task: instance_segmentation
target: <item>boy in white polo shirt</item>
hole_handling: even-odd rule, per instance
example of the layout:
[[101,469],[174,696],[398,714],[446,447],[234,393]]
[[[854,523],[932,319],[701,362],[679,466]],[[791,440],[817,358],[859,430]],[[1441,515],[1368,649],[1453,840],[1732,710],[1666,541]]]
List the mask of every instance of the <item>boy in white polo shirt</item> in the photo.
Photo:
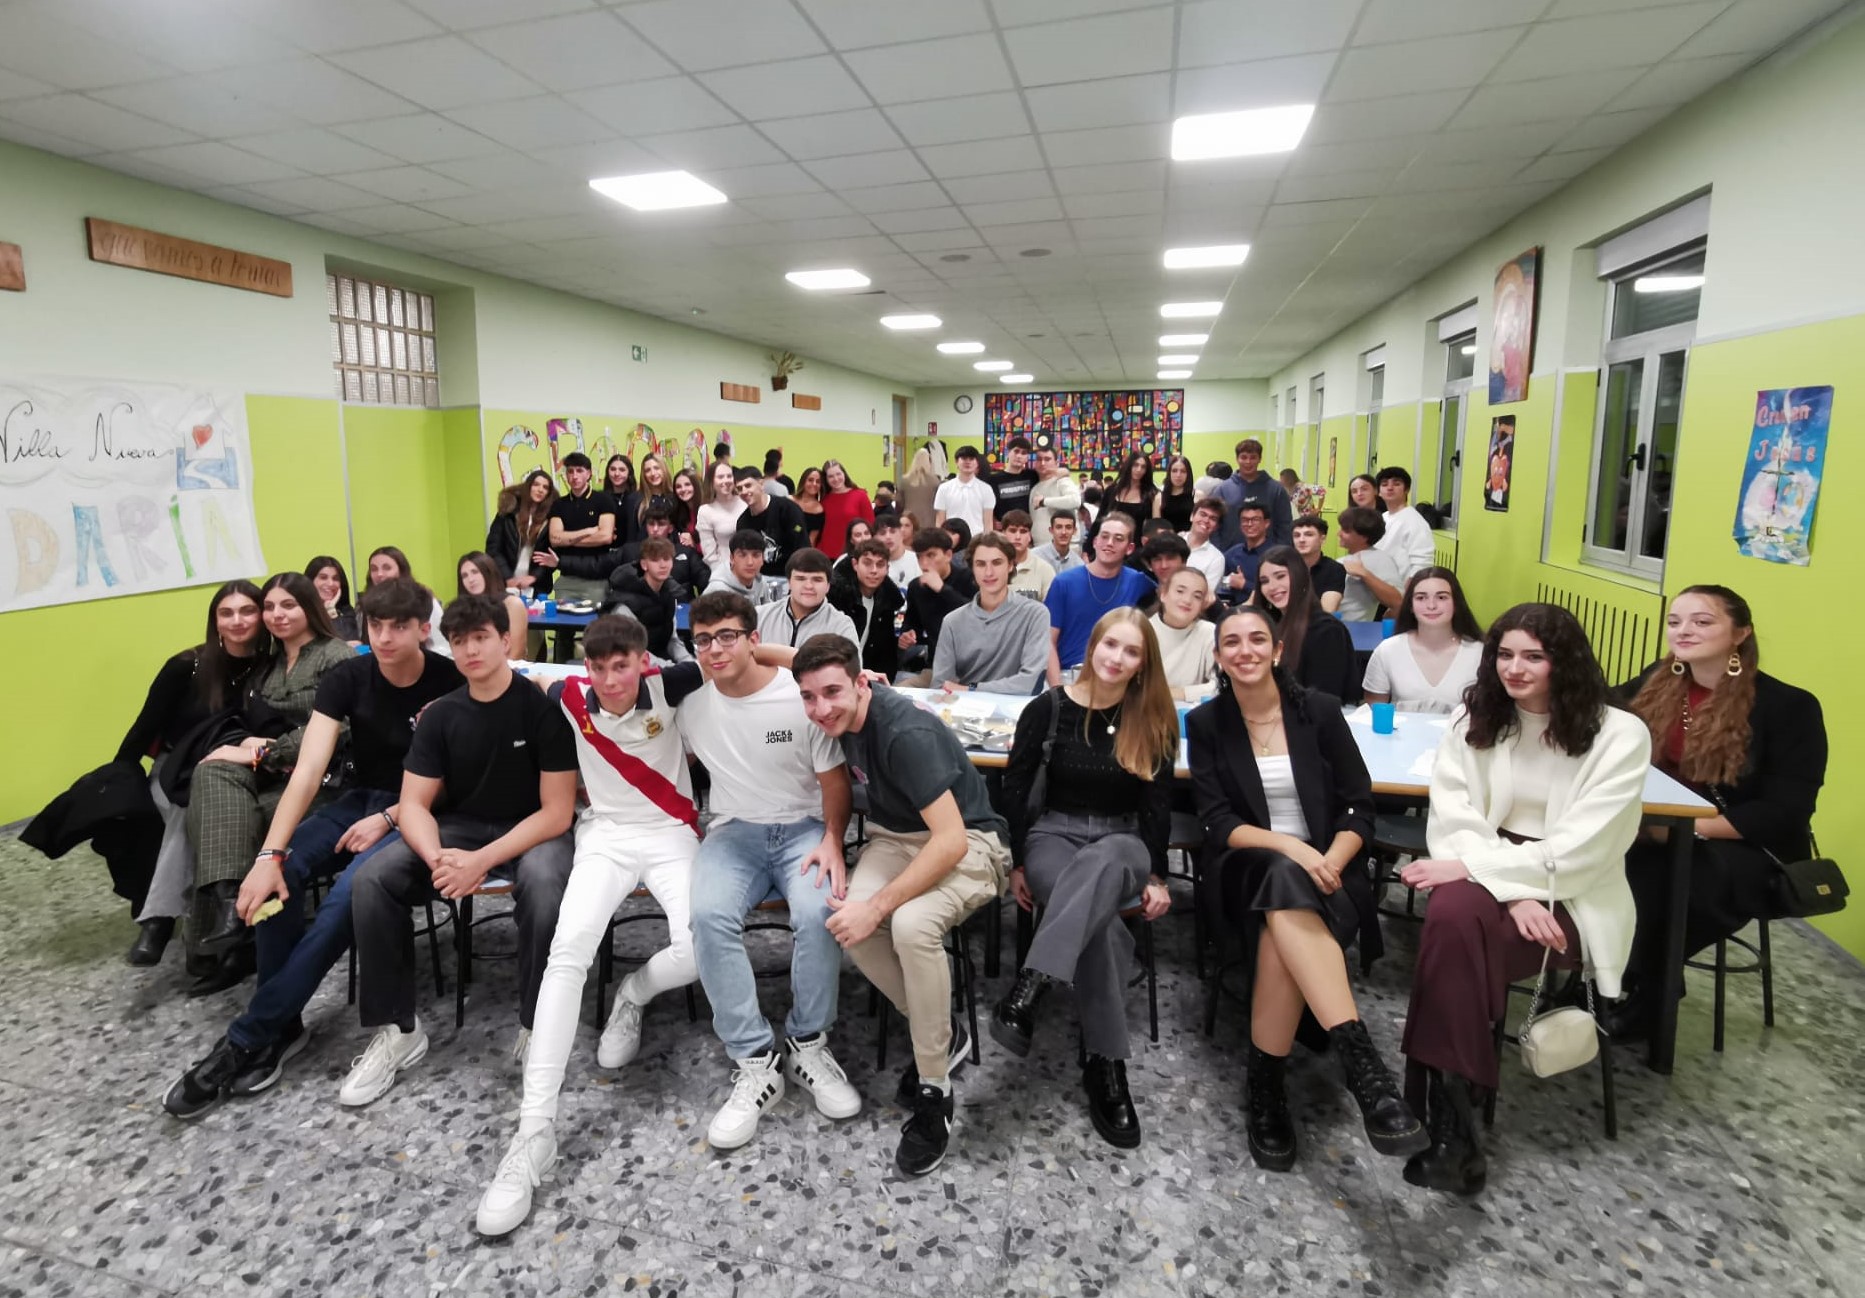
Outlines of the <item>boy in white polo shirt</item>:
[[941,484],[934,495],[935,526],[943,526],[949,518],[964,520],[973,536],[993,529],[996,494],[990,485],[977,476],[981,458],[977,447],[967,445],[959,448],[955,457],[957,476]]

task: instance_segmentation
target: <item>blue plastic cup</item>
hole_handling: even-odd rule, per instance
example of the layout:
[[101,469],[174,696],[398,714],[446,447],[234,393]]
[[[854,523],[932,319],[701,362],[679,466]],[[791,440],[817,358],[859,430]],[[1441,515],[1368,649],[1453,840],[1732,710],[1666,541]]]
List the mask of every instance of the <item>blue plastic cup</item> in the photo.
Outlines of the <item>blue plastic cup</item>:
[[544,616],[548,618],[555,617],[558,611],[557,600],[553,597],[547,597],[543,604]]
[[1389,735],[1395,733],[1396,719],[1396,706],[1390,702],[1371,704],[1372,729],[1375,734]]

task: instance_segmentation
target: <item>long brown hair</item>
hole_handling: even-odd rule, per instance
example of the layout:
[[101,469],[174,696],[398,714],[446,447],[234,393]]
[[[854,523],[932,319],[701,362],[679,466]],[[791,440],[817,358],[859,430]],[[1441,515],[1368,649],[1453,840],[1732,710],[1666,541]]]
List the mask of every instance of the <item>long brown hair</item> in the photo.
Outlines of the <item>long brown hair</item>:
[[[1693,710],[1679,772],[1684,779],[1698,783],[1733,784],[1742,774],[1751,741],[1750,719],[1758,677],[1759,649],[1749,606],[1739,594],[1719,584],[1690,585],[1672,598],[1693,594],[1718,601],[1736,629],[1750,632],[1735,651],[1741,672],[1720,682],[1702,708]],[[1654,752],[1662,752],[1670,736],[1681,722],[1692,674],[1677,671],[1675,658],[1668,654],[1649,674],[1628,708],[1645,722],[1652,735]]]
[[[501,490],[497,504],[497,514],[511,514],[514,518],[521,544],[532,544],[548,525],[551,514],[559,495],[554,482],[548,473],[541,469],[536,469],[519,482],[507,486]],[[544,480],[548,489],[546,499],[540,503],[531,501],[531,486],[539,477]]]
[[1115,759],[1123,769],[1143,780],[1151,780],[1163,769],[1170,774],[1179,750],[1179,730],[1177,713],[1165,675],[1157,640],[1146,617],[1133,606],[1119,606],[1097,620],[1087,640],[1088,656],[1115,625],[1124,624],[1137,628],[1142,643],[1142,662],[1130,679],[1119,707],[1120,720],[1114,747]]
[[[227,652],[221,642],[217,622],[218,607],[229,597],[236,595],[250,599],[257,608],[263,609],[263,591],[247,579],[234,579],[223,584],[213,595],[207,613],[205,639],[196,654],[195,687],[201,700],[209,711],[217,712],[227,705],[229,688],[233,678],[270,657],[274,641],[261,616],[253,645],[253,654],[246,659],[237,658]],[[313,599],[321,613],[322,599]]]
[[457,597],[463,597],[468,594],[459,575],[459,570],[469,565],[480,573],[484,583],[483,596],[502,600],[504,595],[506,578],[500,573],[494,560],[484,551],[473,551],[462,555],[456,564]]
[[[1259,579],[1251,603],[1264,611],[1270,621],[1279,626],[1282,663],[1291,674],[1298,674],[1306,634],[1317,607],[1312,581],[1305,561],[1292,546],[1275,546],[1264,553],[1259,563]],[[1286,609],[1278,610],[1268,600],[1261,589],[1260,572],[1262,564],[1271,564],[1287,569],[1290,584]]]
[[[307,619],[307,628],[313,640],[338,639],[335,629],[320,597],[310,579],[298,572],[284,572],[272,575],[261,588],[260,604],[263,612],[263,595],[277,589],[283,589],[301,606]],[[271,654],[282,659],[286,652],[284,643],[275,639],[271,643]]]

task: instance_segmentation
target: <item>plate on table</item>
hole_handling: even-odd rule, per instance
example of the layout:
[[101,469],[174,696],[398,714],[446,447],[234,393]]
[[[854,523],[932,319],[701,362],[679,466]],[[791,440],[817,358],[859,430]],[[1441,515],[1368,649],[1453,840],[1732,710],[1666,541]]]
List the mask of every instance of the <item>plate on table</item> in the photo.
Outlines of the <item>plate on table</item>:
[[593,614],[596,610],[596,605],[593,601],[580,600],[569,602],[560,602],[557,610],[561,613],[576,615]]

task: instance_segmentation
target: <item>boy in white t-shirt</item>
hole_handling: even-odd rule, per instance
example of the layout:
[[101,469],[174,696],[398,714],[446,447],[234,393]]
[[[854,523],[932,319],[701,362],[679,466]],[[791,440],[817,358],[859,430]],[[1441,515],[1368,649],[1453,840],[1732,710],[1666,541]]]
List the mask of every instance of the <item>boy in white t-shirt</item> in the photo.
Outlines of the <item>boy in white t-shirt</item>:
[[967,445],[959,448],[955,457],[957,477],[941,484],[936,491],[934,500],[935,526],[943,526],[950,517],[964,520],[973,536],[992,530],[996,497],[993,488],[977,476],[981,458],[977,447]]

